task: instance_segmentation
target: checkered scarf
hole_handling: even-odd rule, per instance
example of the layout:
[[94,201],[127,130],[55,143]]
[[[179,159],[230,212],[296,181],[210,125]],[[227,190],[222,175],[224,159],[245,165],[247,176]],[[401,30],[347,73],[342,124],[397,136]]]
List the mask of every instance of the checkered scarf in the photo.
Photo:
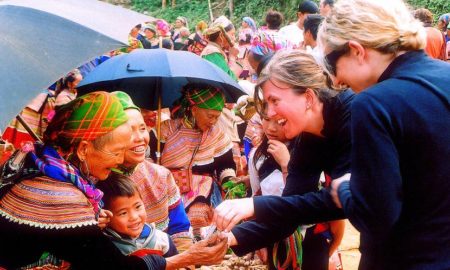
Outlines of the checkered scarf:
[[47,142],[58,142],[58,138],[63,138],[71,144],[84,140],[91,141],[113,130],[127,121],[128,119],[118,98],[110,93],[100,91],[90,93],[80,97],[57,109],[56,113],[46,131],[43,139]]
[[185,94],[185,101],[183,105],[186,107],[189,106],[197,106],[201,108],[222,111],[225,101],[224,97],[221,91],[217,88],[211,89],[202,89],[193,89],[189,91]]

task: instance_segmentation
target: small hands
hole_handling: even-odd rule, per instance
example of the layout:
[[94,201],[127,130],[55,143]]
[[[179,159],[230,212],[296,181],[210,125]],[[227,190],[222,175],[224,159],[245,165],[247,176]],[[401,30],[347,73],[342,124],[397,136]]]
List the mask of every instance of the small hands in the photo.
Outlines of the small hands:
[[106,228],[110,221],[110,219],[113,215],[112,211],[101,209],[99,215],[98,222],[98,226],[102,229]]
[[287,167],[290,159],[290,153],[285,144],[277,140],[269,140],[268,143],[268,148],[267,152],[271,154],[274,158],[276,162],[280,165],[283,170],[283,171],[287,171]]

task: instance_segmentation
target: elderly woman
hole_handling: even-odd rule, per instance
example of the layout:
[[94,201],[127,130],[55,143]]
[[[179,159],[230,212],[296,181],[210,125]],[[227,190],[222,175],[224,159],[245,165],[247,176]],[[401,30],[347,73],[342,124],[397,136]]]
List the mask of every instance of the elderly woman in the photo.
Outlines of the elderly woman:
[[[161,139],[164,143],[161,158],[161,164],[171,170],[179,187],[184,205],[196,237],[200,236],[200,228],[211,224],[212,217],[211,203],[215,200],[221,200],[221,195],[217,195],[218,185],[236,176],[232,150],[233,145],[230,138],[216,124],[224,106],[224,95],[217,89],[207,85],[188,84],[184,89],[184,93],[179,105],[174,108],[175,119],[163,122],[161,128]],[[151,144],[157,141],[153,138]],[[153,145],[150,149],[155,149]]]
[[201,56],[205,59],[213,63],[234,79],[237,80],[238,75],[241,73],[242,69],[236,62],[236,60],[239,50],[233,46],[235,46],[235,28],[231,21],[224,16],[221,16],[214,21],[204,34],[209,44],[202,50]]
[[[28,154],[15,182],[8,190],[2,190],[3,195],[0,200],[0,237],[2,241],[0,248],[0,268],[15,269],[38,260],[44,252],[48,252],[70,263],[72,269],[172,269],[194,263],[185,257],[193,257],[195,250],[166,259],[143,252],[134,256],[124,256],[102,233],[98,226],[97,217],[105,218],[101,210],[101,203],[102,192],[93,185],[93,181],[101,181],[108,177],[112,169],[123,162],[125,150],[129,147],[131,132],[130,127],[127,123],[128,118],[117,98],[105,92],[93,92],[60,107],[45,133],[45,145],[28,145]],[[203,251],[209,251],[208,256],[223,255],[224,244],[206,248],[207,243],[202,243]]]
[[137,184],[146,208],[147,216],[147,223],[156,223],[156,228],[164,231],[168,233],[175,244],[179,252],[183,252],[193,243],[190,231],[190,223],[186,214],[181,198],[179,190],[170,171],[164,167],[153,163],[145,157],[150,139],[149,133],[140,110],[126,93],[119,91],[112,93],[118,97],[129,119],[128,123],[132,129],[133,139],[130,147],[126,150],[123,164],[119,167],[119,172],[126,175]]

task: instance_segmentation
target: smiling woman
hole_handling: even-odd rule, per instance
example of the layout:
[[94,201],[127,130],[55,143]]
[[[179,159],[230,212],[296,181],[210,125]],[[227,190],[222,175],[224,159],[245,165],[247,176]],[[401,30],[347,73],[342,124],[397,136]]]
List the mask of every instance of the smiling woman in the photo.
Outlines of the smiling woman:
[[190,223],[188,219],[181,199],[180,192],[170,171],[164,167],[154,163],[145,158],[150,138],[145,122],[139,108],[134,104],[129,95],[120,91],[112,93],[118,97],[129,119],[129,124],[132,131],[132,139],[131,144],[126,151],[124,161],[118,172],[128,176],[137,185],[142,197],[145,206],[148,223],[155,223],[157,228],[167,232],[171,237],[180,252],[184,251],[193,244],[192,237],[190,230]]
[[[351,90],[337,91],[330,89],[331,80],[310,54],[298,51],[280,51],[275,54],[266,67],[262,70],[255,94],[259,112],[266,118],[277,123],[287,139],[294,139],[291,143],[292,147],[290,160],[286,170],[282,170],[287,174],[286,182],[282,195],[304,194],[308,193],[316,199],[307,200],[299,208],[309,209],[310,205],[315,201],[321,201],[325,190],[318,191],[320,175],[322,171],[332,178],[338,177],[350,171],[350,152],[351,148],[350,131],[350,107],[354,95]],[[295,219],[293,215],[286,211],[278,210],[278,205],[273,208],[276,212],[268,214],[264,208],[257,217],[260,221],[264,220],[268,222],[246,222],[232,229],[232,234],[236,239],[237,244],[233,249],[238,255],[242,255],[265,246],[271,246],[288,235],[293,233],[300,224],[293,222],[278,222],[278,218],[273,215],[281,215]],[[333,235],[334,240],[329,242],[324,235],[314,233],[317,227],[313,226],[306,231],[306,235],[302,244],[303,254],[302,269],[328,269],[328,255],[339,242],[342,232]],[[216,208],[216,220],[218,228],[230,230],[234,224],[240,220],[241,209],[246,209],[246,201],[225,201]],[[305,224],[311,224],[321,221],[322,213],[318,212],[313,215],[297,215],[308,220]],[[343,218],[343,213],[333,206],[336,211],[332,213],[333,218]],[[255,202],[269,200],[268,196],[255,197]]]

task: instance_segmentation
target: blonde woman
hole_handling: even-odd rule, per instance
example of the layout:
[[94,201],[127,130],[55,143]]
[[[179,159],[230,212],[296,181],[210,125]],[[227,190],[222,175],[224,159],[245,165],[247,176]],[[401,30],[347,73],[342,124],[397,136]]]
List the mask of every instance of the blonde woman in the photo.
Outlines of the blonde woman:
[[450,77],[442,74],[450,74],[450,64],[428,58],[423,50],[426,44],[426,33],[421,23],[414,19],[402,0],[344,0],[337,3],[332,15],[326,19],[319,31],[319,40],[330,70],[335,76],[337,83],[348,85],[357,92],[361,92],[355,99],[352,106],[352,169],[351,182],[348,177],[333,182],[334,198],[343,208],[350,220],[361,233],[361,268],[369,269],[450,269],[450,235],[448,231],[450,220],[450,185],[448,181],[450,153]]
[[[348,85],[360,94],[355,97],[351,107],[352,153],[352,174],[333,180],[331,195],[353,224],[361,233],[361,256],[360,269],[450,269],[450,235],[448,231],[450,220],[450,184],[448,180],[450,153],[450,77],[442,75],[450,72],[450,64],[427,57],[423,50],[426,38],[423,26],[413,18],[405,3],[399,0],[339,0],[319,31],[319,43],[324,53],[329,71],[334,74],[336,83]],[[301,223],[327,209],[330,213],[335,211],[326,202],[327,197],[320,198],[309,196],[282,199],[274,198],[261,202],[249,203],[248,209],[242,202],[238,211],[215,217],[222,227],[227,228],[234,223],[233,219],[239,219],[256,213],[256,217],[268,215],[278,223],[293,222]],[[306,204],[311,198],[315,199],[313,204]]]

